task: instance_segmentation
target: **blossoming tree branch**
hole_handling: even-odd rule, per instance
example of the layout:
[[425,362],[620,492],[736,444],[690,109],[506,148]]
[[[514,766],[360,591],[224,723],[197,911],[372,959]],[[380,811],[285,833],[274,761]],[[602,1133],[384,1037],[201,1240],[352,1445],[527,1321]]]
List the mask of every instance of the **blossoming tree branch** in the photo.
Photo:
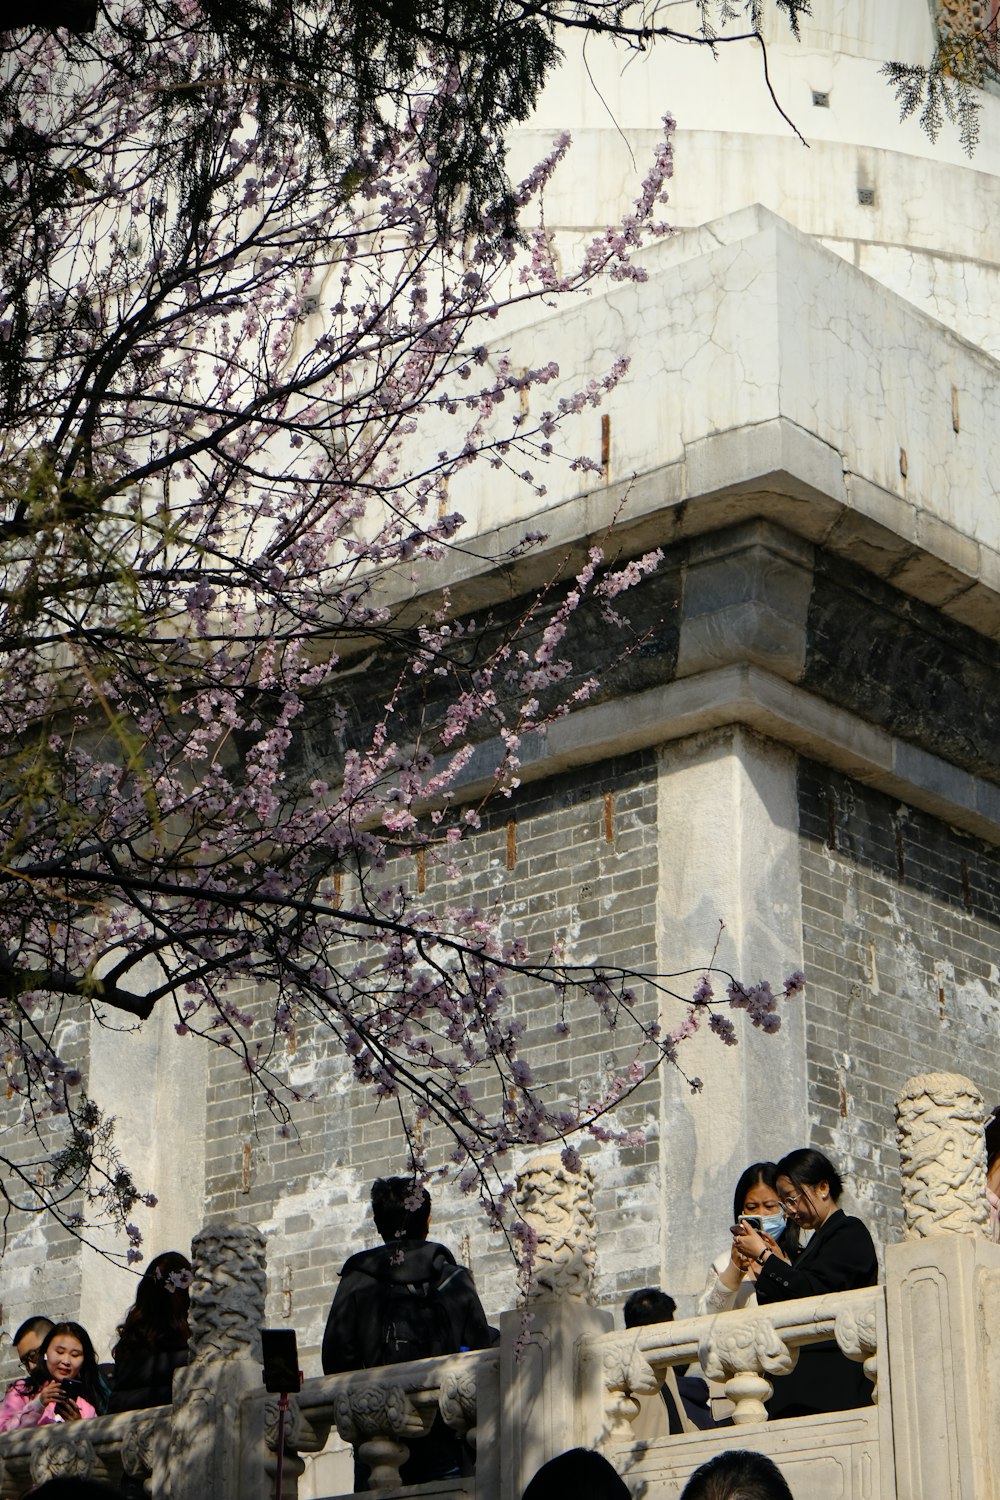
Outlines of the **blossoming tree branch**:
[[[5,55],[0,394],[3,402],[0,537],[0,1025],[7,1094],[0,1190],[10,1210],[49,1211],[79,1233],[105,1216],[125,1226],[140,1189],[71,1052],[80,1023],[137,1026],[168,1006],[182,1047],[198,1038],[239,1055],[253,1099],[294,1126],[295,1095],[282,1071],[284,1037],[306,1016],[349,1061],[359,1084],[399,1109],[407,1127],[434,1119],[447,1131],[456,1168],[502,1218],[504,1158],[518,1145],[558,1140],[572,1161],[580,1135],[615,1137],[615,1108],[705,1020],[732,1043],[731,1007],[773,1031],[779,1002],[767,983],[576,964],[550,947],[536,951],[499,910],[426,896],[427,869],[446,893],[488,801],[516,787],[522,740],[589,699],[598,684],[568,652],[574,621],[593,613],[621,658],[642,644],[627,607],[660,556],[618,561],[599,548],[505,610],[468,619],[428,577],[466,537],[448,485],[472,466],[501,468],[541,494],[546,464],[589,462],[559,448],[562,424],[622,379],[624,358],[578,390],[566,388],[554,363],[515,369],[504,348],[504,319],[535,303],[643,273],[633,253],[659,225],[671,163],[669,122],[627,219],[586,246],[575,270],[558,262],[538,207],[567,141],[510,193],[517,216],[465,202],[456,227],[438,178],[439,126],[462,81],[429,50],[387,117],[360,129],[347,101],[324,95],[322,130],[306,134],[259,78],[227,68],[188,3],[176,27],[150,40],[142,78],[119,66],[125,34],[142,16],[125,4],[89,38],[85,66],[60,35],[34,31]],[[593,1006],[633,1054],[597,1096],[571,1107],[534,1082],[513,997],[539,985],[559,996],[565,1030],[576,1006]],[[486,788],[463,792],[474,752],[492,756]],[[414,1168],[427,1168],[413,1130]]]

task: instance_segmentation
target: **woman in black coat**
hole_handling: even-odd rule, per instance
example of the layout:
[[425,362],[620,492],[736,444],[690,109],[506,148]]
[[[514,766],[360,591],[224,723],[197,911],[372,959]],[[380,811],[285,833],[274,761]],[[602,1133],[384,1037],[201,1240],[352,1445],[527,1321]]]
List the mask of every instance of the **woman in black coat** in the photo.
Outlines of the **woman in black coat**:
[[109,1412],[138,1410],[171,1403],[174,1370],[189,1363],[188,1326],[189,1288],[192,1278],[191,1263],[179,1252],[165,1252],[151,1262],[139,1283],[135,1302],[118,1329],[118,1341],[113,1351],[114,1369]]
[[[831,1162],[818,1151],[805,1148],[787,1154],[776,1166],[777,1191],[787,1215],[803,1230],[812,1230],[812,1238],[792,1265],[775,1241],[742,1223],[738,1243],[756,1266],[757,1302],[762,1305],[874,1285],[877,1279],[877,1256],[871,1235],[861,1219],[847,1215],[837,1207],[842,1191],[841,1177]],[[773,1377],[774,1394],[767,1405],[770,1418],[809,1415],[870,1405],[872,1386],[859,1363],[849,1360],[832,1340],[801,1348],[795,1369],[789,1375]]]

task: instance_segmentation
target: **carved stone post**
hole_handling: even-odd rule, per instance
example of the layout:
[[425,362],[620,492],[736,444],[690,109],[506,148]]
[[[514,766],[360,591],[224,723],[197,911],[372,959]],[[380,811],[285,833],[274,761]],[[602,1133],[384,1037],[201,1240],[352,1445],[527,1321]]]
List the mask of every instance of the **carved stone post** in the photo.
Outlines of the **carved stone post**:
[[885,1250],[890,1387],[898,1493],[910,1499],[1000,1500],[1000,1445],[996,1415],[1000,1405],[1000,1354],[994,1334],[1000,1323],[1000,1249],[987,1239],[982,1098],[968,1079],[953,1074],[932,1074],[910,1079],[896,1103],[906,1238]]
[[593,1197],[593,1172],[585,1162],[578,1173],[569,1171],[556,1153],[542,1153],[533,1158],[518,1179],[518,1204],[522,1218],[534,1235],[534,1269],[527,1297],[533,1302],[564,1298],[589,1304],[593,1299],[596,1264],[596,1224]]
[[479,1420],[476,1363],[466,1360],[459,1365],[445,1371],[441,1378],[438,1405],[443,1420],[449,1428],[465,1438],[474,1452],[477,1445],[477,1432]]
[[571,1173],[555,1153],[535,1156],[517,1180],[520,1214],[535,1238],[534,1271],[523,1310],[501,1314],[499,1485],[500,1500],[518,1500],[530,1478],[545,1461],[574,1446],[596,1446],[607,1436],[603,1414],[603,1382],[592,1361],[580,1360],[581,1341],[612,1327],[612,1314],[593,1308],[596,1241],[592,1175],[588,1167]]
[[632,1436],[632,1425],[638,1416],[643,1398],[655,1402],[654,1411],[663,1416],[663,1432],[667,1432],[668,1418],[660,1393],[660,1382],[645,1357],[637,1347],[636,1331],[632,1330],[610,1342],[585,1350],[581,1373],[584,1389],[600,1391],[603,1408],[602,1436],[609,1441],[628,1441]]
[[336,1396],[335,1419],[340,1436],[355,1447],[359,1460],[370,1468],[369,1489],[374,1490],[397,1487],[401,1482],[399,1469],[409,1456],[409,1441],[428,1432],[433,1416],[432,1412],[422,1413],[402,1385],[390,1379],[379,1381],[369,1378],[356,1387],[350,1386]]
[[728,1316],[717,1320],[709,1337],[699,1352],[703,1371],[710,1379],[724,1381],[726,1397],[734,1403],[733,1422],[737,1426],[763,1423],[768,1420],[765,1403],[773,1393],[773,1386],[764,1374],[787,1375],[795,1368],[799,1350],[785,1345],[768,1319],[763,1316]]
[[846,1357],[862,1364],[865,1375],[872,1383],[872,1403],[878,1405],[877,1359],[879,1342],[877,1305],[873,1305],[869,1312],[859,1314],[853,1309],[843,1310],[837,1314],[835,1322],[835,1338],[839,1348]]
[[[266,1283],[264,1241],[258,1229],[226,1220],[206,1226],[192,1241],[193,1278],[190,1309],[191,1364],[175,1374],[167,1462],[170,1500],[267,1500],[273,1485],[267,1469],[260,1327],[263,1320]],[[154,1494],[165,1493],[154,1475]]]
[[154,1474],[163,1474],[169,1431],[169,1417],[157,1417],[145,1415],[135,1419],[122,1441],[121,1458],[123,1473],[130,1478],[134,1485],[141,1485],[143,1493],[148,1496],[154,1493]]
[[987,1234],[989,1214],[985,1193],[986,1160],[983,1127],[985,1110],[982,1095],[968,1079],[956,1074],[934,1073],[910,1078],[896,1104],[897,1132],[901,1163],[903,1207],[906,1239],[915,1239],[948,1232]]

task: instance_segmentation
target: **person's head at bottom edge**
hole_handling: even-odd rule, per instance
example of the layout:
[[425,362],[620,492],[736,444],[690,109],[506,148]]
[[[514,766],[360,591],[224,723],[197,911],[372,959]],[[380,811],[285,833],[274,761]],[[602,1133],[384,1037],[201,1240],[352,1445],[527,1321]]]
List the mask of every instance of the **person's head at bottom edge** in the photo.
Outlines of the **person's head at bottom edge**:
[[682,1493],[681,1500],[793,1500],[791,1490],[776,1464],[765,1455],[748,1450],[728,1450],[718,1454],[694,1471]]

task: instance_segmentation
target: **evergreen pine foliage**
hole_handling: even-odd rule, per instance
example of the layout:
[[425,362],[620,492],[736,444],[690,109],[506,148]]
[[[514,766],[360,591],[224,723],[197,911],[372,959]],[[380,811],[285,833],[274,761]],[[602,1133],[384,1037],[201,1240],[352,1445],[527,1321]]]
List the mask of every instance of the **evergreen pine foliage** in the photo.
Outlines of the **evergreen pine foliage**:
[[[402,102],[422,92],[428,71],[449,70],[454,86],[425,116],[422,128],[437,177],[437,198],[442,219],[476,233],[484,210],[495,218],[498,232],[510,233],[516,208],[505,168],[505,134],[512,124],[526,119],[560,54],[560,38],[574,31],[610,35],[627,46],[644,49],[658,39],[717,46],[727,26],[742,38],[761,34],[764,0],[698,0],[698,23],[691,32],[673,23],[672,8],[631,0],[302,0],[293,7],[260,0],[41,0],[12,0],[0,40],[0,166],[19,171],[44,157],[45,142],[18,133],[22,79],[10,64],[34,33],[48,32],[80,69],[105,65],[112,54],[120,74],[142,81],[171,38],[189,39],[194,53],[191,69],[163,79],[162,102],[165,168],[190,180],[196,139],[229,82],[254,81],[259,123],[277,133],[292,131],[334,177],[353,174],[361,146],[373,130],[391,130]],[[796,35],[810,0],[772,0]],[[45,195],[67,190],[68,183],[47,176],[41,187]],[[341,123],[337,137],[327,133],[331,114]]]
[[980,137],[980,99],[982,90],[998,77],[997,13],[994,9],[988,25],[939,31],[933,59],[928,66],[887,62],[880,71],[894,88],[902,121],[917,115],[921,128],[931,141],[936,141],[946,122],[957,127],[961,144],[967,155],[973,156]]

